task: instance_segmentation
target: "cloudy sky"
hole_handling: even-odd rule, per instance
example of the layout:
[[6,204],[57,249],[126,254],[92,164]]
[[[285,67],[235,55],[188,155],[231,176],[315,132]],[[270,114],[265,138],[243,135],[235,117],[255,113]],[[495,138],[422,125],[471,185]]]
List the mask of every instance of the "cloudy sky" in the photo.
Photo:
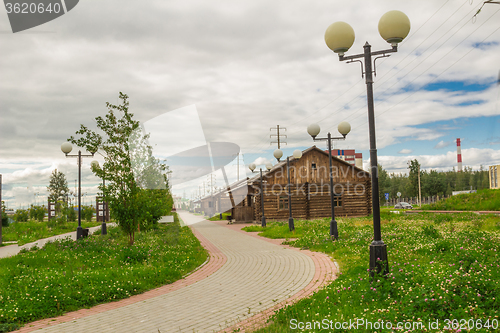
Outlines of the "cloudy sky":
[[[243,154],[240,165],[271,160],[275,145],[270,145],[270,127],[286,127],[285,155],[297,148],[304,149],[314,144],[306,131],[307,124],[317,122],[325,135],[329,130],[336,136],[338,123],[348,120],[353,128],[346,141],[336,143],[336,148],[355,149],[363,154],[365,165],[369,164],[366,90],[359,63],[346,64],[327,48],[323,38],[326,27],[338,20],[350,23],[356,34],[355,43],[347,55],[361,53],[367,40],[376,51],[390,47],[378,34],[378,20],[387,11],[397,9],[407,13],[412,25],[409,36],[391,56],[377,61],[375,84],[375,107],[379,161],[389,172],[406,172],[407,160],[417,158],[425,169],[449,170],[456,165],[456,138],[462,138],[463,165],[477,169],[482,165],[500,164],[500,88],[498,84],[500,65],[500,4],[488,4],[473,18],[483,2],[475,0],[373,1],[260,1],[221,0],[165,1],[99,1],[81,0],[74,9],[53,21],[22,32],[12,33],[6,9],[0,9],[0,36],[2,48],[0,59],[0,169],[4,184],[3,196],[13,208],[45,199],[45,188],[55,167],[65,173],[72,190],[77,176],[76,160],[63,157],[59,146],[83,124],[93,127],[95,117],[107,113],[105,102],[118,103],[118,92],[129,94],[131,112],[143,123],[175,110],[191,110],[177,121],[167,117],[163,127],[165,132],[174,133],[165,146],[194,148],[199,140],[229,142],[239,145]],[[89,172],[90,159],[86,159],[83,166],[83,186],[89,204],[100,180]],[[207,176],[175,190],[189,197]],[[230,177],[235,177],[234,167]]]

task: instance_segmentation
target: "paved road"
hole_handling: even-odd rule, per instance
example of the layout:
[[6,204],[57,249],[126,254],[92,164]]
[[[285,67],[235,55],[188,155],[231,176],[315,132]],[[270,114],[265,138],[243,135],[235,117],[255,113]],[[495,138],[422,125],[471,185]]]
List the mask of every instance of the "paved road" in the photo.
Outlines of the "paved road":
[[216,332],[232,325],[279,302],[300,291],[310,283],[315,273],[315,265],[310,257],[298,251],[288,249],[207,221],[198,222],[201,218],[181,211],[180,215],[184,222],[189,225],[220,249],[227,258],[226,263],[216,272],[204,279],[186,287],[162,295],[129,305],[39,330],[35,332],[86,332],[90,333],[99,332],[149,332],[153,333],[178,332]]

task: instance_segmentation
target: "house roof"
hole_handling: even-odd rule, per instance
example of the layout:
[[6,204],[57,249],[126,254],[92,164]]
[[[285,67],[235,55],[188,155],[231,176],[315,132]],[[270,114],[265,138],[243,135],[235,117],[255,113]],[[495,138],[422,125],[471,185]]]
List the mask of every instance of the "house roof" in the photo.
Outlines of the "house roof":
[[[353,165],[348,162],[334,156],[332,156],[332,160],[334,160],[348,167],[352,167],[353,168],[357,171],[365,173],[367,175],[371,174],[370,173]],[[317,151],[323,154],[328,157],[329,154],[321,149],[320,149],[314,145],[313,146],[306,149],[302,151],[303,156],[304,155],[312,151]],[[271,168],[272,169],[267,172],[269,173],[274,172],[279,169],[280,169],[286,165],[286,157],[285,159],[279,162]],[[255,182],[260,182],[260,174],[249,179],[248,184],[252,184]],[[297,160],[292,156],[289,158],[290,162]]]
[[[252,185],[254,183],[260,183],[260,172],[257,172],[253,177],[249,178],[245,178],[239,181],[237,181],[229,185],[231,191],[234,191],[248,185]],[[370,173],[334,156],[332,156],[332,160],[333,160],[348,167],[354,168],[357,171],[365,173],[367,176]],[[317,151],[323,154],[328,157],[328,153],[317,147],[314,145],[302,151],[303,156],[304,155],[312,151]],[[279,169],[280,169],[286,165],[286,158],[275,165],[268,171],[266,173],[274,172]],[[197,202],[219,195],[224,194],[228,192],[227,187],[217,192],[212,195],[208,195],[196,201]],[[297,160],[292,156],[289,158],[290,162]]]

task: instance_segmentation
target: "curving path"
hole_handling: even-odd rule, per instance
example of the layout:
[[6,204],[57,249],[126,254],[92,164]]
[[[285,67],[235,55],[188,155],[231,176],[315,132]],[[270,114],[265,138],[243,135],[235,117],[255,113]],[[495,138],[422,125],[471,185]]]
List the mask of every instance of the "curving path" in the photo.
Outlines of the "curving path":
[[[325,281],[326,276],[333,277],[333,263],[325,255],[317,254],[316,259],[312,254],[281,246],[274,241],[267,241],[219,223],[213,223],[205,220],[195,223],[198,218],[188,213],[180,212],[180,216],[193,230],[210,252],[211,258],[209,264],[181,281],[129,299],[109,304],[104,304],[88,310],[81,310],[55,319],[51,319],[29,324],[20,331],[27,332],[35,329],[39,332],[157,332],[216,332],[243,323],[261,322],[271,309],[283,306],[286,299],[306,296],[318,287],[318,281]],[[322,267],[318,267],[318,262],[323,262]]]

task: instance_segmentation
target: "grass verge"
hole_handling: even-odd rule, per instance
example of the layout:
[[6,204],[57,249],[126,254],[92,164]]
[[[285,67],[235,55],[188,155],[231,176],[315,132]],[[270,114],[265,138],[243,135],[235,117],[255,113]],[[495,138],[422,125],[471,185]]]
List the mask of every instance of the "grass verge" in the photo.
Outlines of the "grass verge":
[[157,226],[159,228],[136,234],[134,246],[127,246],[128,239],[119,228],[110,228],[106,236],[95,235],[76,241],[66,240],[49,243],[42,249],[27,251],[13,257],[0,259],[0,325],[20,325],[40,319],[60,315],[67,312],[129,297],[178,280],[202,264],[207,258],[207,253],[188,227],[181,227],[178,222]]
[[[17,241],[19,246],[36,241],[37,240],[53,236],[75,231],[78,225],[78,222],[66,222],[63,224],[57,224],[50,227],[48,222],[29,221],[27,222],[16,222],[12,223],[7,227],[3,227],[2,231],[3,241]],[[82,227],[87,228],[101,225],[101,222],[86,222],[82,221]]]
[[[390,271],[386,278],[379,277],[372,281],[368,275],[369,247],[373,237],[372,219],[368,218],[338,218],[339,242],[328,241],[329,219],[309,221],[296,221],[296,228],[303,228],[297,240],[286,242],[294,246],[330,254],[340,263],[341,273],[335,281],[312,296],[280,310],[270,319],[270,325],[257,331],[261,333],[268,332],[425,332],[463,332],[471,328],[475,332],[489,332],[500,326],[500,218],[496,216],[481,216],[471,213],[438,216],[434,214],[416,214],[406,215],[383,213],[383,240],[387,244]],[[280,223],[270,222],[264,234],[278,235],[282,229]],[[355,322],[357,326],[350,326],[342,328],[342,324]],[[382,330],[382,322],[386,324]]]

